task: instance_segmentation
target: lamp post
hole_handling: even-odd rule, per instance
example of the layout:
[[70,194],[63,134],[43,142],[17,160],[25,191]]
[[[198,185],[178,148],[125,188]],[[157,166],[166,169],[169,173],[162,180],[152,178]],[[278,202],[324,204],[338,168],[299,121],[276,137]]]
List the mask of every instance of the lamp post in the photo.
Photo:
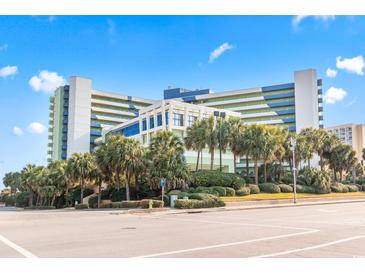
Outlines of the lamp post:
[[290,143],[290,148],[292,151],[292,156],[293,160],[292,164],[293,168],[293,176],[294,190],[294,194],[293,201],[295,205],[297,203],[296,194],[296,162],[295,158],[296,140],[293,138],[291,138]]
[[226,117],[226,113],[224,112],[214,111],[214,116],[217,117],[221,117],[222,119],[220,124],[219,125],[219,145],[220,161],[220,171],[222,171],[222,122],[225,117]]

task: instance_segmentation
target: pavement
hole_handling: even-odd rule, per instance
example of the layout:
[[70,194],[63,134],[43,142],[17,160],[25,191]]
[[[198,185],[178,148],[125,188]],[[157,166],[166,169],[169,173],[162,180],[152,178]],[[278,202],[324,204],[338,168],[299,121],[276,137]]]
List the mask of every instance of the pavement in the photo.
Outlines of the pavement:
[[259,208],[247,210],[221,210],[201,212],[197,211],[184,212],[166,211],[148,213],[144,211],[130,212],[110,210],[98,211],[49,210],[41,211],[0,211],[0,257],[34,257],[50,258],[65,257],[80,258],[84,257],[107,258],[128,258],[132,257],[153,258],[240,258],[261,257],[310,258],[365,257],[365,203],[361,201],[347,201],[342,203],[320,204]]

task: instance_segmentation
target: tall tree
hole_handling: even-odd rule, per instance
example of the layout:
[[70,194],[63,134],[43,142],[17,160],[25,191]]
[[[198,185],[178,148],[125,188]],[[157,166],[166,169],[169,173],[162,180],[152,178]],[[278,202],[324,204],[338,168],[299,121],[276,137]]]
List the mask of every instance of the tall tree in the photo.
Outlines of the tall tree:
[[210,166],[210,170],[213,170],[214,160],[214,155],[218,142],[218,138],[217,134],[218,134],[214,117],[213,115],[206,120],[204,120],[201,126],[205,128],[206,144],[208,148],[209,152],[211,156]]
[[89,153],[75,153],[69,159],[71,168],[73,169],[73,173],[74,179],[78,181],[80,184],[81,191],[80,198],[80,203],[82,204],[83,202],[85,185],[86,181],[90,179],[90,176],[92,171],[95,167],[93,163],[93,158],[91,154]]
[[234,173],[238,172],[237,171],[237,157],[244,155],[245,149],[245,148],[242,141],[244,129],[245,128],[240,118],[238,117],[229,117],[228,121],[230,130],[229,131],[229,146],[234,158]]

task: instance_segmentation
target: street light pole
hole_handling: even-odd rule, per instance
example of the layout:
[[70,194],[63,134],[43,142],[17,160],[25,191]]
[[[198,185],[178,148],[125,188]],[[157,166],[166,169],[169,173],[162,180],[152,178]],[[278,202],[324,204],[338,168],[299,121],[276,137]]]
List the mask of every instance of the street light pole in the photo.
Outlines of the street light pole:
[[295,205],[297,203],[296,192],[296,166],[295,153],[296,145],[296,141],[293,137],[291,140],[291,146],[293,161],[292,166],[293,164],[293,175],[294,191],[293,190],[294,194],[293,201]]

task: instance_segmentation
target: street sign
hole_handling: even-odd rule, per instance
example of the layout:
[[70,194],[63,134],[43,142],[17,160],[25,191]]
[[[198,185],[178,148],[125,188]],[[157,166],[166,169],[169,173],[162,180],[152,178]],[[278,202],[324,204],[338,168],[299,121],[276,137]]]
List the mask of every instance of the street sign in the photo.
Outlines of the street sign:
[[166,185],[165,181],[160,181],[160,187],[165,187],[165,183]]

